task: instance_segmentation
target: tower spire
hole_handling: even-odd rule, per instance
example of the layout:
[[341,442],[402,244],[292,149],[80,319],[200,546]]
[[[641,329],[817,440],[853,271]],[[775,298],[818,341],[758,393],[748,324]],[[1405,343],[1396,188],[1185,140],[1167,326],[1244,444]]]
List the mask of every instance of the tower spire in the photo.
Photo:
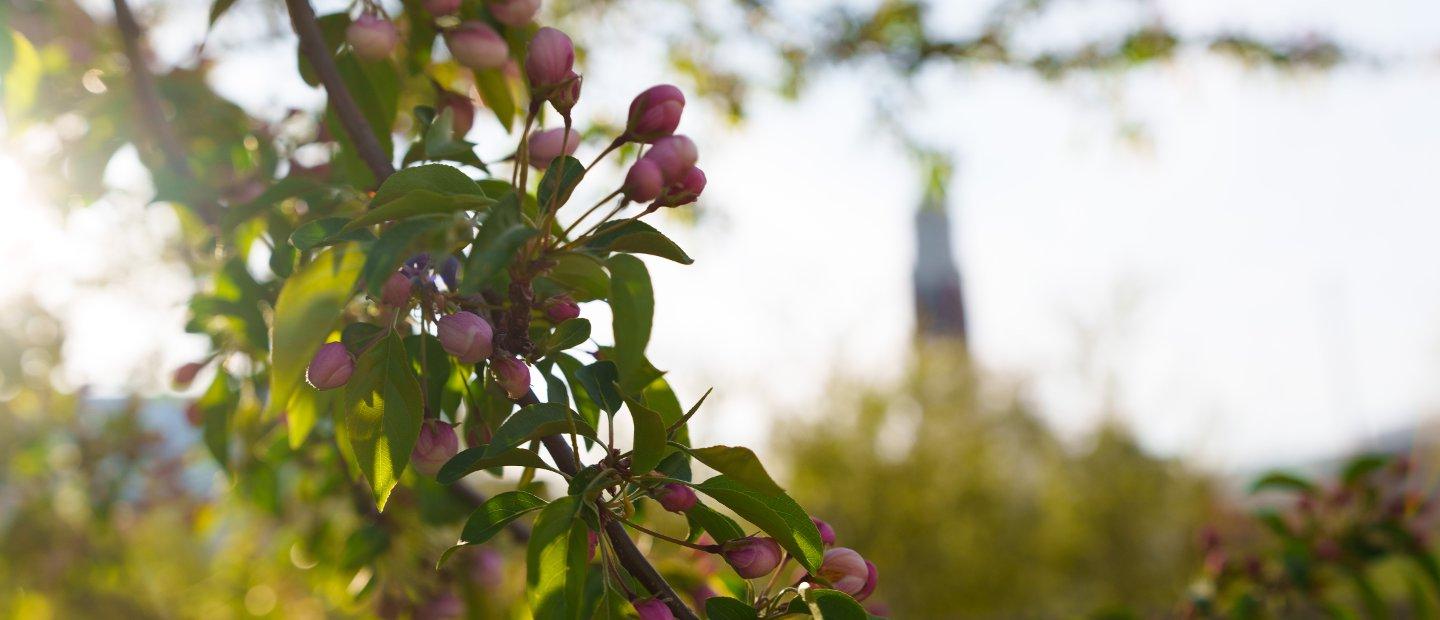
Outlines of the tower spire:
[[947,204],[948,187],[954,167],[950,159],[942,155],[930,154],[924,158],[927,180],[922,200],[915,216],[916,246],[916,259],[913,274],[917,338],[934,340],[947,339],[965,340],[967,334],[967,323],[960,274],[955,262],[950,232],[950,221]]

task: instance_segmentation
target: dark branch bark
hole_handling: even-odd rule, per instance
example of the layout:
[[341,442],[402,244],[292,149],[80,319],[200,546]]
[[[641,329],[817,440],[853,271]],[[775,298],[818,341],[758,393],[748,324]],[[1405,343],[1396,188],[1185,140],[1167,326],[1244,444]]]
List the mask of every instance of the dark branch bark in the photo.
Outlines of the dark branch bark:
[[[394,169],[369,124],[360,112],[343,81],[325,45],[314,13],[307,0],[286,0],[293,24],[299,38],[302,51],[318,74],[343,125],[364,160],[380,182],[393,173]],[[605,527],[607,537],[616,551],[621,566],[655,597],[665,602],[678,619],[685,620],[699,620],[638,549],[620,523],[610,520]],[[574,453],[560,435],[543,438],[546,449],[561,470],[572,475],[576,473]],[[539,402],[531,391],[518,401],[522,406]]]
[[[170,124],[165,119],[163,105],[154,78],[150,73],[141,44],[143,33],[126,0],[114,0],[117,27],[121,34],[124,52],[128,62],[141,124],[161,152],[167,166],[172,173],[187,181],[195,180],[194,172],[190,167],[184,151]],[[198,216],[209,226],[217,226],[220,220],[219,205],[212,201],[205,201],[196,205]]]
[[297,34],[301,51],[319,76],[328,95],[329,103],[335,110],[343,127],[357,149],[357,153],[374,174],[377,184],[395,172],[390,155],[381,146],[376,133],[364,116],[342,79],[332,56],[327,47],[314,12],[308,0],[285,0],[294,29]]

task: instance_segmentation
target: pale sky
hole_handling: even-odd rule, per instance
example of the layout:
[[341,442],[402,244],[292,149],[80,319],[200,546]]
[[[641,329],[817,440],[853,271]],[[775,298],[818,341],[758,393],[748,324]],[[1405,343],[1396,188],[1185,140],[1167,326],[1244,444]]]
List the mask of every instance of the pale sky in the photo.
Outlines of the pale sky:
[[[1161,2],[1169,21],[1188,33],[1238,26],[1262,34],[1320,31],[1388,60],[1387,69],[1351,65],[1326,75],[1284,76],[1198,55],[1130,74],[1047,84],[1025,74],[992,69],[932,71],[921,78],[909,128],[960,160],[950,204],[978,359],[1002,380],[1020,382],[1048,420],[1071,436],[1092,428],[1102,410],[1104,381],[1113,376],[1121,416],[1154,451],[1183,455],[1225,471],[1329,455],[1437,410],[1440,363],[1440,114],[1440,6],[1425,2],[1236,2]],[[652,260],[658,310],[651,355],[670,374],[686,402],[717,387],[698,428],[714,442],[765,443],[768,412],[813,409],[833,373],[879,383],[895,377],[909,349],[913,206],[918,199],[918,175],[873,121],[872,94],[862,90],[863,73],[830,73],[796,104],[759,96],[743,128],[724,127],[704,105],[691,105],[680,129],[696,138],[707,175],[706,216],[698,226],[659,221],[698,261],[688,268]],[[42,299],[70,325],[70,380],[119,389],[159,362],[173,366],[199,351],[197,341],[179,332],[187,286],[180,272],[141,260],[149,242],[174,232],[169,214],[114,205],[73,213],[68,224],[36,207],[12,155],[0,159],[0,186],[17,193],[1,203],[0,261],[30,268],[0,273],[0,304],[43,282]],[[613,44],[590,58],[581,110],[615,117],[639,88],[668,79],[653,42],[612,45],[628,31],[615,19],[593,35]],[[290,42],[220,64],[215,85],[254,111],[321,102],[294,74]],[[1058,13],[1035,37],[1062,42],[1124,24],[1105,10]],[[182,58],[192,47],[204,14],[179,14],[157,36],[163,58]],[[122,271],[114,254],[87,249],[121,225],[133,232]],[[96,293],[77,283],[99,273],[123,271],[132,287]],[[962,28],[975,17],[961,3],[939,3],[940,27]],[[241,12],[222,21],[212,43],[244,30],[250,17]],[[112,165],[114,181],[133,186],[133,163]],[[1147,140],[1139,146],[1120,137],[1127,126],[1142,127]],[[496,135],[477,129],[481,144],[498,144]]]

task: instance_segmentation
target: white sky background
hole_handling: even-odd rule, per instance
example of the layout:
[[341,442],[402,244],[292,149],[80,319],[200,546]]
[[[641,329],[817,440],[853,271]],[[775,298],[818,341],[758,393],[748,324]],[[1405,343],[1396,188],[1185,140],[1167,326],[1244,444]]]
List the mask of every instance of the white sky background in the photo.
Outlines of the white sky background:
[[[1324,75],[1286,77],[1199,55],[1119,77],[1077,79],[1058,86],[1012,71],[944,69],[922,76],[909,128],[959,158],[951,205],[978,357],[1001,377],[1023,381],[1050,422],[1071,435],[1092,428],[1104,406],[1106,378],[1113,377],[1120,414],[1151,448],[1229,470],[1332,454],[1377,432],[1409,425],[1440,404],[1440,291],[1440,5],[1420,0],[1387,3],[1194,1],[1161,3],[1169,24],[1199,34],[1230,26],[1272,37],[1315,30],[1400,64],[1382,71],[1355,65]],[[673,220],[659,221],[698,261],[688,268],[651,260],[658,305],[651,355],[672,377],[686,402],[717,386],[698,425],[715,442],[765,443],[770,412],[811,409],[834,373],[879,382],[896,376],[910,345],[911,214],[919,192],[917,173],[873,124],[872,100],[861,73],[829,73],[796,104],[758,97],[743,128],[726,129],[704,105],[691,105],[681,128],[701,145],[701,163],[710,178],[703,222],[693,229]],[[179,330],[187,287],[162,265],[140,266],[133,294],[91,293],[77,283],[116,259],[84,248],[139,217],[119,206],[74,213],[68,223],[40,211],[22,194],[1,201],[0,261],[23,269],[0,275],[0,304],[44,280],[46,304],[67,317],[72,380],[121,389],[161,359],[178,364],[200,349]],[[656,43],[613,46],[636,25],[618,17],[590,34],[599,52],[587,62],[583,110],[616,118],[639,88],[668,79]],[[219,65],[216,87],[254,111],[323,101],[295,76],[292,42],[280,41]],[[1044,24],[1036,39],[1066,42],[1133,22],[1077,2]],[[177,14],[155,35],[163,58],[188,55],[204,22],[203,8]],[[963,31],[979,14],[966,3],[937,2],[938,27]],[[212,40],[239,37],[252,17],[237,9]],[[18,194],[23,176],[12,160],[0,157],[0,182]],[[171,218],[152,208],[144,232],[164,238]],[[1144,129],[1148,147],[1124,141],[1120,129],[1133,121]],[[134,167],[120,162],[110,172],[123,183]],[[487,128],[476,130],[479,143],[496,144]],[[35,276],[41,264],[60,272]]]

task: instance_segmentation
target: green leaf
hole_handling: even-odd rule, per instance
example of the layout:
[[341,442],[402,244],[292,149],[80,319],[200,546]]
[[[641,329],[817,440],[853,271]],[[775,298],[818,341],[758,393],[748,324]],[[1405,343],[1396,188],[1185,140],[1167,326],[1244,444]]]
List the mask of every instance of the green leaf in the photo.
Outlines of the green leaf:
[[532,616],[536,620],[567,620],[578,617],[587,574],[588,554],[587,528],[583,520],[579,518],[581,503],[575,496],[566,496],[553,502],[541,511],[534,524],[527,547],[527,595]]
[[352,355],[356,356],[370,343],[380,336],[380,334],[388,329],[375,324],[358,322],[349,324],[343,328],[341,335],[341,341]]
[[599,228],[593,238],[586,243],[586,247],[594,251],[603,252],[623,252],[652,255],[688,265],[694,262],[678,245],[647,223],[636,220],[625,220],[618,222],[610,222]]
[[673,444],[690,453],[695,459],[737,482],[762,493],[773,495],[784,494],[784,489],[777,484],[764,468],[757,456],[749,448],[720,445],[702,448],[685,448],[677,444]]
[[803,594],[803,599],[811,611],[814,617],[826,620],[868,620],[870,616],[860,604],[847,594],[836,590],[817,588],[806,588]]
[[534,468],[555,471],[552,466],[544,462],[539,455],[532,451],[520,448],[513,448],[490,458],[484,456],[484,446],[465,449],[450,459],[437,474],[437,480],[442,484],[451,484],[474,472],[496,467],[513,466]]
[[490,109],[507,132],[512,131],[516,110],[516,105],[509,85],[502,70],[498,69],[475,71],[476,85],[483,103]]
[[687,519],[710,535],[716,544],[723,544],[731,540],[744,537],[746,533],[734,520],[723,514],[715,511],[702,502],[698,502],[686,514]]
[[634,428],[633,447],[631,470],[634,475],[642,475],[653,470],[665,456],[667,446],[666,439],[666,426],[661,415],[633,398],[627,398],[625,402],[632,418]]
[[1257,480],[1251,485],[1250,492],[1255,493],[1266,490],[1290,490],[1302,492],[1312,492],[1316,489],[1312,483],[1296,475],[1285,472],[1277,471],[1268,473]]
[[492,538],[502,530],[507,524],[528,513],[546,506],[546,501],[532,494],[521,491],[511,491],[502,493],[488,499],[470,515],[462,531],[460,542],[467,544],[481,544]]
[[772,495],[761,493],[722,475],[704,481],[695,488],[718,501],[774,538],[803,566],[812,573],[817,571],[823,555],[823,547],[818,530],[805,511],[786,494]]
[[563,405],[554,403],[539,403],[522,408],[508,419],[495,431],[490,444],[487,445],[483,454],[487,458],[495,457],[526,442],[550,435],[568,433],[574,428],[576,433],[593,438],[596,432],[585,422]]
[[475,239],[466,262],[460,288],[461,293],[470,294],[504,275],[506,267],[517,251],[538,232],[522,223],[516,193],[511,192],[502,197],[490,210]]
[[502,531],[513,521],[523,516],[546,506],[545,500],[524,491],[509,491],[491,497],[473,511],[467,519],[458,542],[443,553],[437,562],[437,570],[458,550],[464,547],[486,542]]
[[574,299],[581,302],[608,298],[611,277],[605,272],[602,262],[592,256],[571,252],[555,255],[555,264],[544,276],[571,294]]
[[400,222],[385,230],[369,250],[362,275],[365,281],[367,291],[372,297],[379,298],[385,282],[399,267],[405,259],[414,254],[413,247],[418,239],[447,227],[449,223],[447,219],[439,217],[425,217]]
[[351,296],[365,258],[363,254],[351,248],[342,247],[323,252],[286,281],[275,304],[272,341],[268,415],[278,415],[289,402],[293,393],[303,380],[305,370],[314,354],[324,342]]
[[297,228],[289,237],[289,244],[302,251],[306,251],[326,245],[332,245],[348,241],[373,241],[376,237],[368,230],[353,230],[342,234],[342,230],[351,218],[337,216],[318,219],[306,223]]
[[479,199],[488,199],[487,195],[480,185],[462,171],[452,166],[441,164],[425,164],[399,170],[386,179],[378,189],[371,203],[371,208],[378,208],[418,190],[434,192],[447,196],[467,197]]
[[445,391],[446,385],[452,373],[452,359],[444,350],[437,337],[429,334],[416,334],[405,337],[405,346],[414,371],[421,379],[424,391],[424,403],[429,410],[438,414]]
[[423,415],[419,385],[400,337],[393,332],[360,358],[355,371],[346,387],[346,429],[353,450],[362,472],[370,483],[378,509],[383,509],[390,493],[407,464],[419,434]]
[[547,168],[537,190],[537,203],[544,209],[557,209],[567,203],[573,191],[583,178],[585,174],[585,169],[582,163],[572,156],[562,156],[554,160]]
[[1365,454],[1353,458],[1347,462],[1340,476],[1341,481],[1345,484],[1354,484],[1367,475],[1383,467],[1390,462],[1390,457],[1383,454]]
[[580,371],[584,369],[580,361],[567,354],[561,353],[555,356],[556,365],[560,367],[567,383],[573,387],[572,396],[577,410],[581,417],[593,426],[598,427],[599,419],[599,407],[589,395],[580,380]]
[[612,328],[615,340],[614,351],[616,364],[622,378],[629,377],[644,367],[645,359],[644,352],[650,338],[654,309],[654,299],[649,273],[642,261],[632,256],[620,254],[610,258],[607,262],[611,275],[610,304],[612,311]]
[[377,524],[367,524],[354,531],[347,539],[342,550],[340,565],[344,570],[352,571],[370,563],[388,548],[390,543],[390,535],[385,528]]
[[460,211],[471,211],[484,209],[495,202],[487,197],[459,195],[448,195],[428,190],[412,190],[402,196],[378,206],[371,204],[373,208],[346,224],[341,232],[346,232],[375,224],[418,216],[450,214]]
[[342,390],[329,390],[323,391],[302,388],[295,391],[286,409],[286,421],[289,444],[292,449],[298,449],[305,441],[318,420],[323,416],[330,414],[338,400]]
[[229,424],[238,399],[229,374],[222,369],[217,371],[214,379],[211,384],[195,404],[203,415],[203,436],[205,444],[223,470],[229,467],[229,452],[228,445],[230,434]]
[[621,395],[616,387],[619,377],[616,363],[607,360],[596,362],[575,370],[575,378],[592,401],[601,408],[612,415],[618,412],[623,402]]
[[545,350],[553,353],[565,350],[583,343],[591,336],[591,323],[585,318],[573,318],[565,321],[558,325],[545,343]]
[[705,613],[707,620],[758,620],[759,616],[757,611],[749,605],[737,599],[726,597],[715,596],[705,600]]
[[304,198],[307,202],[317,199],[322,199],[334,191],[328,186],[310,178],[292,175],[281,179],[270,185],[255,198],[246,203],[232,206],[224,210],[221,220],[221,229],[230,230],[265,212],[278,203],[289,198]]

